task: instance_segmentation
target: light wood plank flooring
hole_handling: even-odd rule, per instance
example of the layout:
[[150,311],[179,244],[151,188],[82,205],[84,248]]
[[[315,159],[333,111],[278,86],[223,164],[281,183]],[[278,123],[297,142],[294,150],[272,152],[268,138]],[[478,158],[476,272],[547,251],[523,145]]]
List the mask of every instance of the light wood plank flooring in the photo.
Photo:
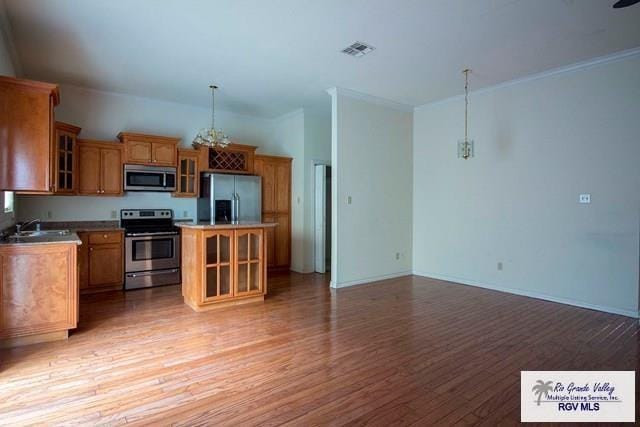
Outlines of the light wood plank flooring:
[[518,296],[417,277],[407,277],[330,292],[327,276],[287,274],[272,277],[266,302],[197,314],[182,303],[179,286],[82,298],[80,326],[67,341],[0,351],[0,425],[49,424],[250,425],[477,425],[517,424],[519,420],[519,370],[638,370],[639,326],[637,320]]

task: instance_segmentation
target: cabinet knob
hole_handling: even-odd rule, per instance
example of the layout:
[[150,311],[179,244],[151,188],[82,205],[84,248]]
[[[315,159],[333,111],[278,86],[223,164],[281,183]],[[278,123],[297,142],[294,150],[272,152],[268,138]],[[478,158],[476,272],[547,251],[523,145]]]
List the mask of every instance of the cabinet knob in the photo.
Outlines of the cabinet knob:
[[94,250],[92,246],[91,248],[90,246],[89,251],[93,251]]
[[104,233],[103,238],[107,239],[107,237],[108,237],[106,233],[105,235]]

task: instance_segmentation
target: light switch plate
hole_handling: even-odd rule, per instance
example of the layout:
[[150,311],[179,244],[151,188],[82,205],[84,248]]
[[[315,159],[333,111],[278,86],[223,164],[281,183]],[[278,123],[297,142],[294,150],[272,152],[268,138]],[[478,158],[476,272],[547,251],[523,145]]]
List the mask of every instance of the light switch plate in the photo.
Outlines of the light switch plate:
[[580,194],[579,197],[579,203],[584,204],[589,204],[591,201],[591,195],[589,194]]

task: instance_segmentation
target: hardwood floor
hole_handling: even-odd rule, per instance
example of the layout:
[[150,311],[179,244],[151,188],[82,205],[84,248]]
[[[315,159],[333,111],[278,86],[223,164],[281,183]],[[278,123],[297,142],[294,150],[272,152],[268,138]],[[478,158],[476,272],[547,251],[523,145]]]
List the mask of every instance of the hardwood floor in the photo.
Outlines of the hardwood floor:
[[519,420],[519,370],[638,370],[639,323],[634,319],[507,294],[417,277],[407,277],[330,292],[326,276],[286,274],[270,277],[268,298],[262,303],[196,313],[182,303],[179,287],[85,296],[81,300],[80,326],[67,341],[34,345],[0,352],[0,425],[46,424],[253,425],[477,425],[517,424]]

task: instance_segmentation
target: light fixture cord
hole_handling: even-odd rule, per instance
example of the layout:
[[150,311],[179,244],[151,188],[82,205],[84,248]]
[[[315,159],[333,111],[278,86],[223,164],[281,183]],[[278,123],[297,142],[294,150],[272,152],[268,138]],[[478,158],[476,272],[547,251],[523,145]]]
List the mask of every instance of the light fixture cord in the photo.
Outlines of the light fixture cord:
[[467,143],[468,139],[468,75],[469,71],[467,68],[465,71],[464,69],[465,77],[465,134],[464,138],[465,144]]
[[215,129],[215,86],[211,86],[212,92],[212,124],[211,128],[214,129]]

